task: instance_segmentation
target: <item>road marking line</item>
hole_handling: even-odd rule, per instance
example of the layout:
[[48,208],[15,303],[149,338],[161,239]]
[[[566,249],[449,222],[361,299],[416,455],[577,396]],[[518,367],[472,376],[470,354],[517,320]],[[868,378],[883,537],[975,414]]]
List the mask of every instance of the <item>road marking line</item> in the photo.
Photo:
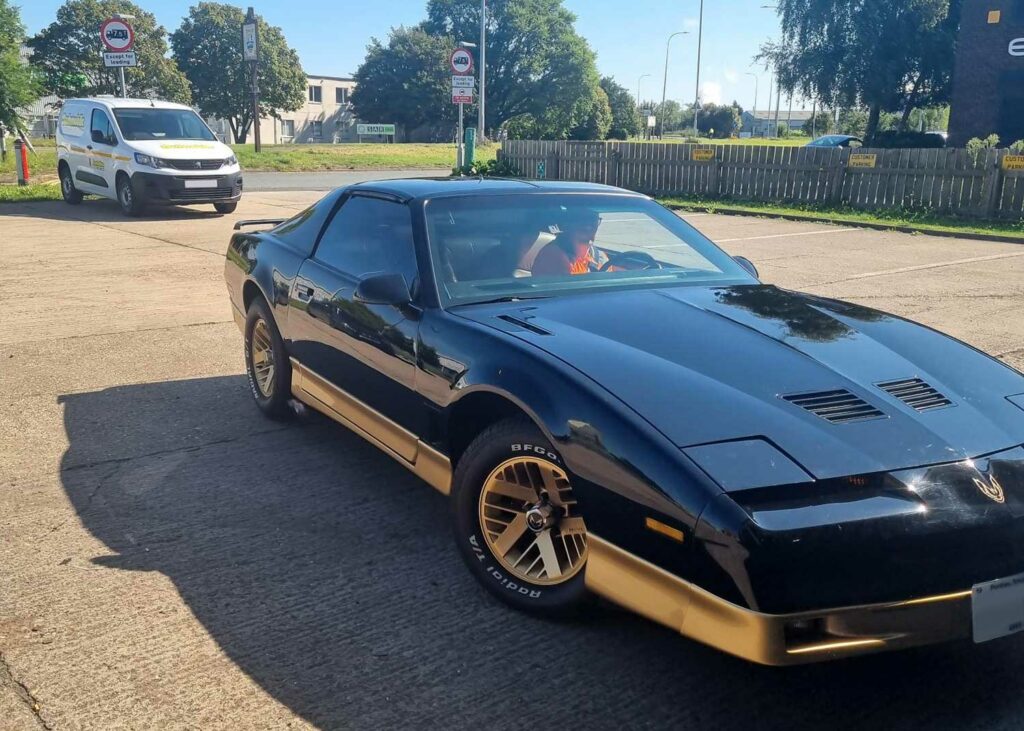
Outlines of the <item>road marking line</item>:
[[840,279],[818,283],[808,286],[819,286],[827,284],[832,284],[880,276],[933,269],[959,265],[1020,257],[1024,257],[1024,252],[1016,252],[1018,253],[1000,254],[974,257],[956,260],[911,266],[854,275]]
[[797,232],[749,237],[745,237],[724,239],[715,239],[716,243],[723,243],[758,240],[800,236],[816,235],[821,234],[848,232],[862,230],[857,228],[831,228],[829,229],[822,229],[813,231]]

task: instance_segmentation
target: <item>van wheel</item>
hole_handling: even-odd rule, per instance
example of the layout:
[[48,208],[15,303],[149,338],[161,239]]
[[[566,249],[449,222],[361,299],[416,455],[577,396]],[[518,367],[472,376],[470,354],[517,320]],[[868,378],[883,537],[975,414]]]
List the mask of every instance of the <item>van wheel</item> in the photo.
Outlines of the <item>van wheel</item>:
[[232,201],[228,202],[220,202],[214,203],[215,210],[221,214],[228,214],[232,213],[236,210],[238,203],[237,201]]
[[69,168],[65,165],[61,165],[59,172],[59,176],[62,195],[64,201],[75,206],[83,200],[83,193],[75,187]]
[[138,200],[133,190],[128,176],[124,175],[120,175],[117,180],[116,186],[117,198],[123,213],[127,216],[135,217],[141,215],[144,209],[144,204]]

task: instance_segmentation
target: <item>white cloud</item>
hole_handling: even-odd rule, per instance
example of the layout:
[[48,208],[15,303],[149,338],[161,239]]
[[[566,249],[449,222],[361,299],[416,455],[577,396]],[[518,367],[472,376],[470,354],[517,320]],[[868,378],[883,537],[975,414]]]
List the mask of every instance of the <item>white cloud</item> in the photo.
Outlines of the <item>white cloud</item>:
[[735,84],[739,79],[739,75],[736,70],[731,68],[727,68],[724,72],[724,76],[726,81],[731,84]]
[[707,81],[702,83],[700,96],[702,104],[714,103],[715,104],[722,104],[722,84],[716,81]]
[[699,23],[698,19],[693,17],[684,19],[684,28],[689,29],[694,29],[698,27]]

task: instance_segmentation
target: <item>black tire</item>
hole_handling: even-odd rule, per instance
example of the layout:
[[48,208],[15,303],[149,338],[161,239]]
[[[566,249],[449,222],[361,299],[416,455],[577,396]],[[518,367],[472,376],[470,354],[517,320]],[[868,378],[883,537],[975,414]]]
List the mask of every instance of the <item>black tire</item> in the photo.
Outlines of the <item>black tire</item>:
[[505,420],[490,427],[476,437],[459,460],[454,474],[451,504],[456,543],[470,571],[486,589],[508,604],[520,610],[552,617],[564,617],[574,615],[586,604],[589,596],[584,583],[585,565],[581,565],[569,579],[557,584],[535,583],[512,573],[494,551],[484,536],[481,524],[481,494],[490,475],[508,460],[527,457],[539,463],[546,463],[565,473],[564,464],[549,442],[531,422],[524,418]]
[[116,183],[116,187],[117,199],[122,211],[126,216],[133,217],[139,216],[144,212],[145,208],[144,202],[138,199],[132,187],[128,176],[123,174],[118,176]]
[[59,178],[63,200],[68,203],[74,205],[80,204],[83,199],[83,193],[76,188],[68,166],[63,164],[59,167]]
[[218,202],[214,203],[215,210],[221,214],[231,214],[236,210],[238,203],[237,201],[230,201],[228,202]]
[[[293,415],[289,402],[291,398],[291,365],[280,334],[266,301],[261,297],[257,297],[251,304],[247,313],[244,334],[244,352],[248,384],[257,406],[268,417],[278,420],[286,420]],[[254,332],[261,322],[265,325],[265,332],[269,337],[273,368],[272,377],[268,379],[269,387],[261,387],[254,361],[254,351],[262,350],[260,344],[254,349]],[[262,337],[257,334],[257,340],[262,341]]]

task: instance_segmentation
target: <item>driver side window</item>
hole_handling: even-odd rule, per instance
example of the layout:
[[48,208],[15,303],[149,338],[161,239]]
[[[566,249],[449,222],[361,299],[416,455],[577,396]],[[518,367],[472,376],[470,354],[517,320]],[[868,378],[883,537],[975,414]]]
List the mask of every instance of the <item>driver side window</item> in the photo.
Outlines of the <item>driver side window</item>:
[[91,119],[91,136],[94,142],[110,145],[116,145],[116,139],[111,124],[107,115],[104,111],[97,109],[93,109]]
[[327,224],[314,254],[315,259],[359,281],[372,273],[398,273],[404,277],[409,288],[413,292],[418,273],[410,208],[404,204],[365,196],[353,195],[341,207]]

